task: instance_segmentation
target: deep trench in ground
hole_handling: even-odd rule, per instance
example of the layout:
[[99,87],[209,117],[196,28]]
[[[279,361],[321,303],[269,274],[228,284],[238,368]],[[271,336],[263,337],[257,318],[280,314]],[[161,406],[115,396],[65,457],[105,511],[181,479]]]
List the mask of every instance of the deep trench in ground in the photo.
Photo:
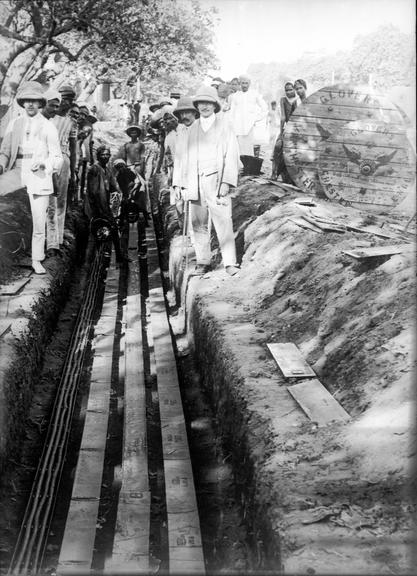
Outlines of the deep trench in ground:
[[[206,566],[208,572],[230,571],[243,572],[262,567],[253,540],[250,526],[245,522],[240,494],[236,489],[232,460],[231,448],[218,433],[218,426],[209,395],[201,386],[198,367],[192,355],[177,355],[177,365],[188,435],[196,489]],[[30,422],[42,422],[34,432],[30,426],[15,468],[8,473],[8,489],[4,487],[1,505],[7,519],[0,527],[0,539],[3,559],[0,566],[2,574],[7,572],[45,437],[60,372],[88,277],[89,263],[94,251],[92,247],[73,275],[68,300],[62,310],[46,351],[43,369],[33,395]],[[152,361],[149,351],[146,305],[147,291],[146,260],[140,259],[145,378],[148,422],[147,427],[150,489],[152,494],[150,541],[151,567],[163,572],[168,568],[167,545],[167,520],[164,493],[163,463],[156,378],[152,371]],[[105,558],[111,554],[117,511],[117,499],[120,488],[120,471],[122,462],[123,430],[123,383],[118,380],[118,365],[121,331],[120,324],[115,333],[109,427],[96,536],[93,569],[99,572],[104,566]],[[92,330],[78,392],[65,463],[43,561],[43,573],[53,574],[56,568],[71,495],[72,485],[83,428],[93,356],[91,349]],[[127,282],[127,271],[122,269],[120,278],[118,317],[120,321]],[[103,269],[98,301],[103,298],[105,273]],[[98,319],[100,305],[95,309],[95,319]],[[163,256],[160,262],[163,270],[165,264]],[[174,352],[178,351],[173,337]]]

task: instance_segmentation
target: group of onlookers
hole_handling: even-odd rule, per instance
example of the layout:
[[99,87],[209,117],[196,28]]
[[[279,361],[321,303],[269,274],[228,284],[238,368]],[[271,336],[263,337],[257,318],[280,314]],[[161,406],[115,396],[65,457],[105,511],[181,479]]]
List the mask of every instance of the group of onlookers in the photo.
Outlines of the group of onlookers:
[[0,173],[14,169],[20,174],[22,186],[26,188],[30,202],[33,226],[32,243],[32,267],[36,274],[44,274],[46,271],[42,264],[45,257],[53,257],[61,253],[64,240],[64,227],[68,201],[75,200],[79,190],[78,181],[84,182],[87,163],[92,161],[92,127],[96,120],[87,107],[75,101],[76,93],[70,85],[63,85],[57,90],[50,88],[46,90],[39,82],[31,81],[24,84],[17,93],[16,100],[23,113],[9,123],[6,129],[0,150]]
[[[202,85],[195,95],[162,100],[149,106],[149,117],[140,116],[140,104],[135,109],[135,121],[125,130],[129,140],[120,147],[111,163],[109,146],[101,146],[94,152],[92,133],[96,118],[84,104],[77,103],[74,89],[68,85],[46,91],[36,82],[27,82],[17,94],[17,101],[24,113],[8,125],[0,151],[0,173],[17,167],[21,172],[21,180],[29,195],[33,222],[32,265],[36,274],[46,273],[41,261],[46,257],[59,255],[63,242],[64,226],[68,200],[82,200],[88,218],[101,218],[109,222],[118,262],[125,258],[120,249],[116,219],[111,203],[112,192],[116,192],[123,200],[122,205],[132,202],[147,224],[150,208],[147,185],[153,175],[162,174],[166,179],[165,185],[170,191],[170,202],[177,207],[179,219],[190,226],[197,259],[196,272],[206,272],[211,268],[210,227],[214,226],[219,243],[225,269],[228,274],[235,275],[238,271],[232,221],[232,196],[246,158],[257,158],[260,147],[256,134],[260,123],[278,126],[276,105],[269,110],[261,95],[252,88],[250,77],[243,75],[227,83],[215,78],[211,85]],[[285,96],[280,99],[280,124],[274,148],[272,177],[288,180],[282,153],[282,137],[285,126],[299,101],[305,101],[307,85],[302,79],[285,84]]]
[[284,86],[285,95],[280,100],[280,120],[279,131],[275,141],[272,159],[272,171],[271,178],[276,181],[280,175],[283,182],[293,184],[286,167],[283,152],[283,138],[285,126],[289,120],[297,105],[304,103],[307,97],[307,84],[303,79],[299,79],[294,82],[286,82]]

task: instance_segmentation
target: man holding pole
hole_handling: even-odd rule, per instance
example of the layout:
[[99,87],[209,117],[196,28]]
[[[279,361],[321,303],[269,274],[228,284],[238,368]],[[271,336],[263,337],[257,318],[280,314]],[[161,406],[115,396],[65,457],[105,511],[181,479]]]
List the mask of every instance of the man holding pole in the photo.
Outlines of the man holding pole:
[[191,218],[197,262],[196,272],[203,274],[209,270],[211,257],[209,219],[213,224],[218,238],[224,266],[227,273],[233,277],[239,270],[236,260],[236,250],[233,229],[231,192],[237,186],[239,163],[238,141],[230,126],[217,116],[220,106],[215,88],[203,85],[192,100],[201,117],[191,125],[188,131],[185,166],[185,200],[190,200]]

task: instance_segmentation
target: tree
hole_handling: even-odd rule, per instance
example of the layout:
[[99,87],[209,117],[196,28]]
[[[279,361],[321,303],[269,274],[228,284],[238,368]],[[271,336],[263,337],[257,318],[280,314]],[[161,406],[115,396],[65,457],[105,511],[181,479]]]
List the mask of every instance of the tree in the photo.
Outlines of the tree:
[[395,86],[415,86],[415,55],[413,38],[409,35],[403,33],[391,24],[379,28],[371,34],[356,37],[352,50],[328,54],[305,53],[300,58],[291,61],[253,64],[249,67],[248,72],[258,84],[263,95],[270,100],[282,96],[285,81],[303,77],[310,86],[322,87],[331,84],[333,79],[336,83],[342,81],[348,76],[353,84],[368,84],[370,76],[384,92]]
[[378,84],[385,89],[397,85],[409,86],[415,84],[415,53],[414,44],[409,36],[392,25],[380,26],[374,33],[363,36],[356,36],[353,49],[349,56],[348,64],[353,81],[360,83],[366,83],[371,75],[375,78]]
[[122,61],[127,78],[133,73],[147,81],[159,75],[182,71],[201,75],[216,63],[211,47],[213,37],[212,26],[214,10],[202,9],[196,0],[2,0],[0,8],[0,48],[4,54],[0,66],[0,94],[2,103],[9,103],[22,80],[35,75],[52,57],[62,66],[72,63],[86,72],[93,84],[106,72],[117,73],[117,64]]

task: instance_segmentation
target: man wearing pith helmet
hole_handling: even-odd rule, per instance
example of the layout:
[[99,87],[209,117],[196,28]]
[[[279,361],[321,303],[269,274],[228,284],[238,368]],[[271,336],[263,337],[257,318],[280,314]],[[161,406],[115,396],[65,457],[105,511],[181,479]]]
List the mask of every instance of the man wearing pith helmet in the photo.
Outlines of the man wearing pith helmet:
[[217,115],[220,109],[216,88],[202,85],[192,100],[201,117],[193,123],[188,131],[186,169],[186,200],[191,200],[191,218],[197,262],[197,273],[204,273],[210,269],[211,252],[210,248],[209,215],[217,234],[224,266],[227,273],[232,276],[238,273],[232,218],[232,202],[230,194],[237,185],[239,162],[237,139],[230,126]]
[[199,116],[199,112],[195,107],[192,98],[189,96],[184,96],[179,99],[176,107],[173,113],[176,117],[183,128],[178,130],[178,134],[176,150],[176,155],[174,161],[172,184],[175,191],[175,198],[176,202],[180,202],[182,195],[181,190],[186,188],[185,177],[185,163],[187,138],[188,130],[190,127]]
[[36,274],[45,274],[46,270],[41,263],[45,258],[45,229],[49,200],[53,193],[53,179],[52,174],[60,169],[63,160],[61,152],[57,130],[49,120],[40,113],[40,109],[46,107],[47,101],[42,87],[38,82],[33,81],[25,84],[17,93],[16,100],[20,107],[24,109],[24,114],[12,120],[7,127],[0,151],[0,175],[5,170],[14,169],[21,177],[21,184],[26,187],[29,198],[33,224],[32,239],[32,268]]
[[130,141],[123,144],[119,149],[116,157],[124,160],[129,168],[134,172],[138,174],[142,177],[144,177],[145,163],[145,147],[140,138],[142,133],[142,128],[137,125],[130,125],[124,132],[130,137]]

